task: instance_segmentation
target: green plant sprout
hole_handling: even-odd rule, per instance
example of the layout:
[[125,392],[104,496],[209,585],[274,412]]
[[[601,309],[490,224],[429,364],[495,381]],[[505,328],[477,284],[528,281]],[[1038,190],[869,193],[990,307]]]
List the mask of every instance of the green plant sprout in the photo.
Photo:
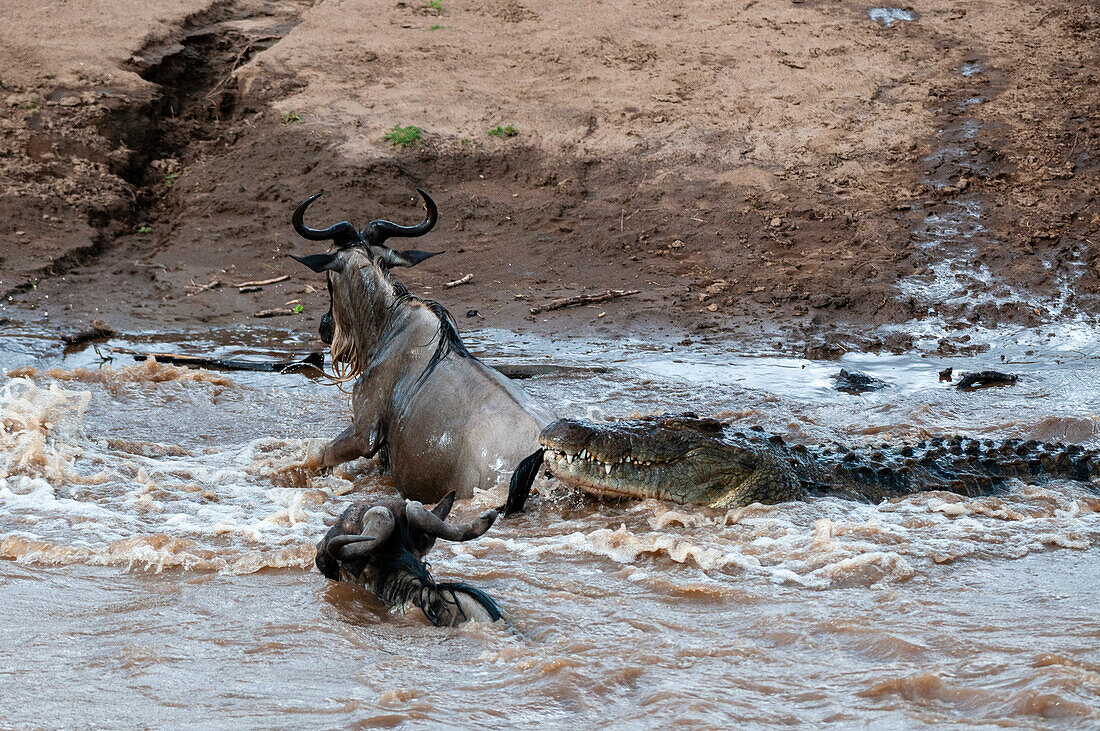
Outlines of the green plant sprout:
[[412,125],[406,126],[396,125],[393,129],[387,132],[383,135],[383,139],[393,144],[403,148],[415,143],[418,147],[422,147],[422,130],[418,127]]

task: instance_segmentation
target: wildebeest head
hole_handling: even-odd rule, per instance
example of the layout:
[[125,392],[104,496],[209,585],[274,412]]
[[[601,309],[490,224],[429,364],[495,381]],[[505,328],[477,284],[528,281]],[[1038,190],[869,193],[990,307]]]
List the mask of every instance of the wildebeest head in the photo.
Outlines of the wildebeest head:
[[458,525],[445,522],[456,497],[453,491],[430,511],[418,502],[392,498],[379,500],[372,503],[358,502],[348,507],[318,545],[315,562],[320,572],[329,579],[359,584],[372,591],[388,606],[398,606],[410,602],[419,607],[432,624],[450,626],[470,620],[493,621],[501,618],[501,612],[491,598],[475,588],[456,582],[435,582],[424,560],[438,538],[455,541],[471,540],[486,532],[498,516],[496,510],[487,510],[468,524]]
[[400,266],[411,267],[441,252],[426,252],[418,250],[397,250],[384,245],[389,238],[423,236],[435,226],[438,214],[434,201],[423,189],[416,189],[424,201],[426,218],[414,226],[404,226],[381,219],[372,221],[363,230],[358,230],[348,221],[342,221],[324,229],[314,229],[304,225],[304,214],[309,205],[322,194],[314,194],[299,204],[292,217],[293,228],[301,237],[314,241],[332,241],[335,248],[327,253],[294,258],[317,272],[328,272],[330,307],[319,327],[319,335],[324,342],[331,345],[335,336],[336,324],[333,311],[334,306],[332,281],[334,273],[341,273],[356,263],[354,253],[367,260],[358,262],[359,267],[370,262],[382,276],[391,268]]

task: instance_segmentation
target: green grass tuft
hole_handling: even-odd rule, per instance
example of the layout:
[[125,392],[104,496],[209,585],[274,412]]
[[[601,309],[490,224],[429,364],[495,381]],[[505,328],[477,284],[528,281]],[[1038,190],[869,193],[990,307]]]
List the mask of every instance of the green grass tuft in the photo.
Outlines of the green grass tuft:
[[516,136],[518,133],[516,129],[512,125],[502,126],[498,125],[488,131],[488,135],[500,138],[507,138]]
[[292,122],[302,122],[302,117],[297,113],[292,111],[290,112],[285,112],[280,115],[280,120],[283,125],[287,125]]
[[383,135],[383,139],[395,145],[403,148],[415,143],[418,147],[422,147],[422,130],[418,127],[412,125],[406,126],[396,125],[393,129],[387,132]]

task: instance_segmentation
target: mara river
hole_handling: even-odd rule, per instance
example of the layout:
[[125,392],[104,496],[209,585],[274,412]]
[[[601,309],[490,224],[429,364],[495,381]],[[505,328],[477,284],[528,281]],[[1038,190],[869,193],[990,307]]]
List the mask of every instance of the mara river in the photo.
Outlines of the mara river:
[[[686,509],[655,501],[609,503],[546,488],[519,518],[499,522],[483,537],[467,544],[440,543],[430,557],[436,577],[466,580],[496,598],[508,622],[434,629],[416,612],[391,612],[359,588],[327,582],[313,568],[314,544],[348,502],[390,492],[373,461],[359,460],[323,476],[307,468],[310,452],[344,428],[348,399],[333,385],[301,376],[192,370],[120,357],[103,365],[90,348],[68,353],[30,331],[6,325],[0,343],[0,725],[7,727],[358,727],[411,726],[688,727],[1100,727],[1100,496],[1080,483],[1015,484],[1002,494],[974,499],[932,492],[873,505],[828,498],[723,511]],[[686,347],[645,342],[544,341],[499,331],[473,332],[466,342],[489,363],[604,364],[608,371],[537,376],[521,384],[563,416],[609,416],[693,410],[804,442],[841,440],[854,446],[955,434],[1100,444],[1100,362],[1095,329],[1072,325],[984,335],[992,349],[973,359],[849,354],[839,364],[735,351],[716,337]],[[308,336],[268,329],[237,332],[156,332],[115,339],[109,344],[144,350],[284,357],[309,352]],[[961,394],[936,377],[947,364],[958,372],[993,367],[1021,374],[1016,386]],[[833,391],[831,377],[844,366],[888,381],[884,391],[854,396]],[[464,517],[502,501],[502,494],[482,494],[457,511]]]

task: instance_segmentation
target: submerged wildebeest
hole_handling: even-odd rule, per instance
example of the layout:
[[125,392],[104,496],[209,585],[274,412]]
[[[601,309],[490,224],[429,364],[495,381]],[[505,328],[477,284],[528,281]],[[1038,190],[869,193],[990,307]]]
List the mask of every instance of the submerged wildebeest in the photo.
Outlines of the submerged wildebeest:
[[347,220],[321,230],[305,226],[302,215],[319,193],[300,203],[292,218],[296,233],[312,241],[331,240],[336,247],[331,252],[295,258],[317,272],[327,272],[331,311],[321,322],[320,337],[330,345],[334,371],[344,381],[358,377],[352,393],[353,423],[325,447],[321,459],[324,468],[377,453],[402,497],[436,503],[453,489],[461,499],[470,498],[476,488],[490,489],[507,478],[513,467],[537,448],[539,432],[554,416],[496,371],[484,365],[465,348],[448,311],[439,303],[412,294],[389,272],[392,266],[413,266],[433,254],[416,251],[396,251],[383,244],[390,237],[420,236],[430,231],[436,220],[436,204],[419,188],[428,214],[422,223],[408,227],[377,219],[360,232]]
[[490,597],[476,588],[458,582],[437,582],[432,578],[424,559],[438,538],[454,541],[467,541],[482,535],[495,521],[498,512],[489,509],[466,525],[460,526],[444,522],[456,497],[452,492],[430,511],[419,502],[393,498],[380,500],[373,503],[358,502],[348,507],[318,545],[315,563],[320,572],[329,579],[358,584],[373,592],[389,607],[398,607],[410,603],[420,608],[428,620],[437,626],[452,626],[468,621],[496,621],[502,617],[501,611]]

